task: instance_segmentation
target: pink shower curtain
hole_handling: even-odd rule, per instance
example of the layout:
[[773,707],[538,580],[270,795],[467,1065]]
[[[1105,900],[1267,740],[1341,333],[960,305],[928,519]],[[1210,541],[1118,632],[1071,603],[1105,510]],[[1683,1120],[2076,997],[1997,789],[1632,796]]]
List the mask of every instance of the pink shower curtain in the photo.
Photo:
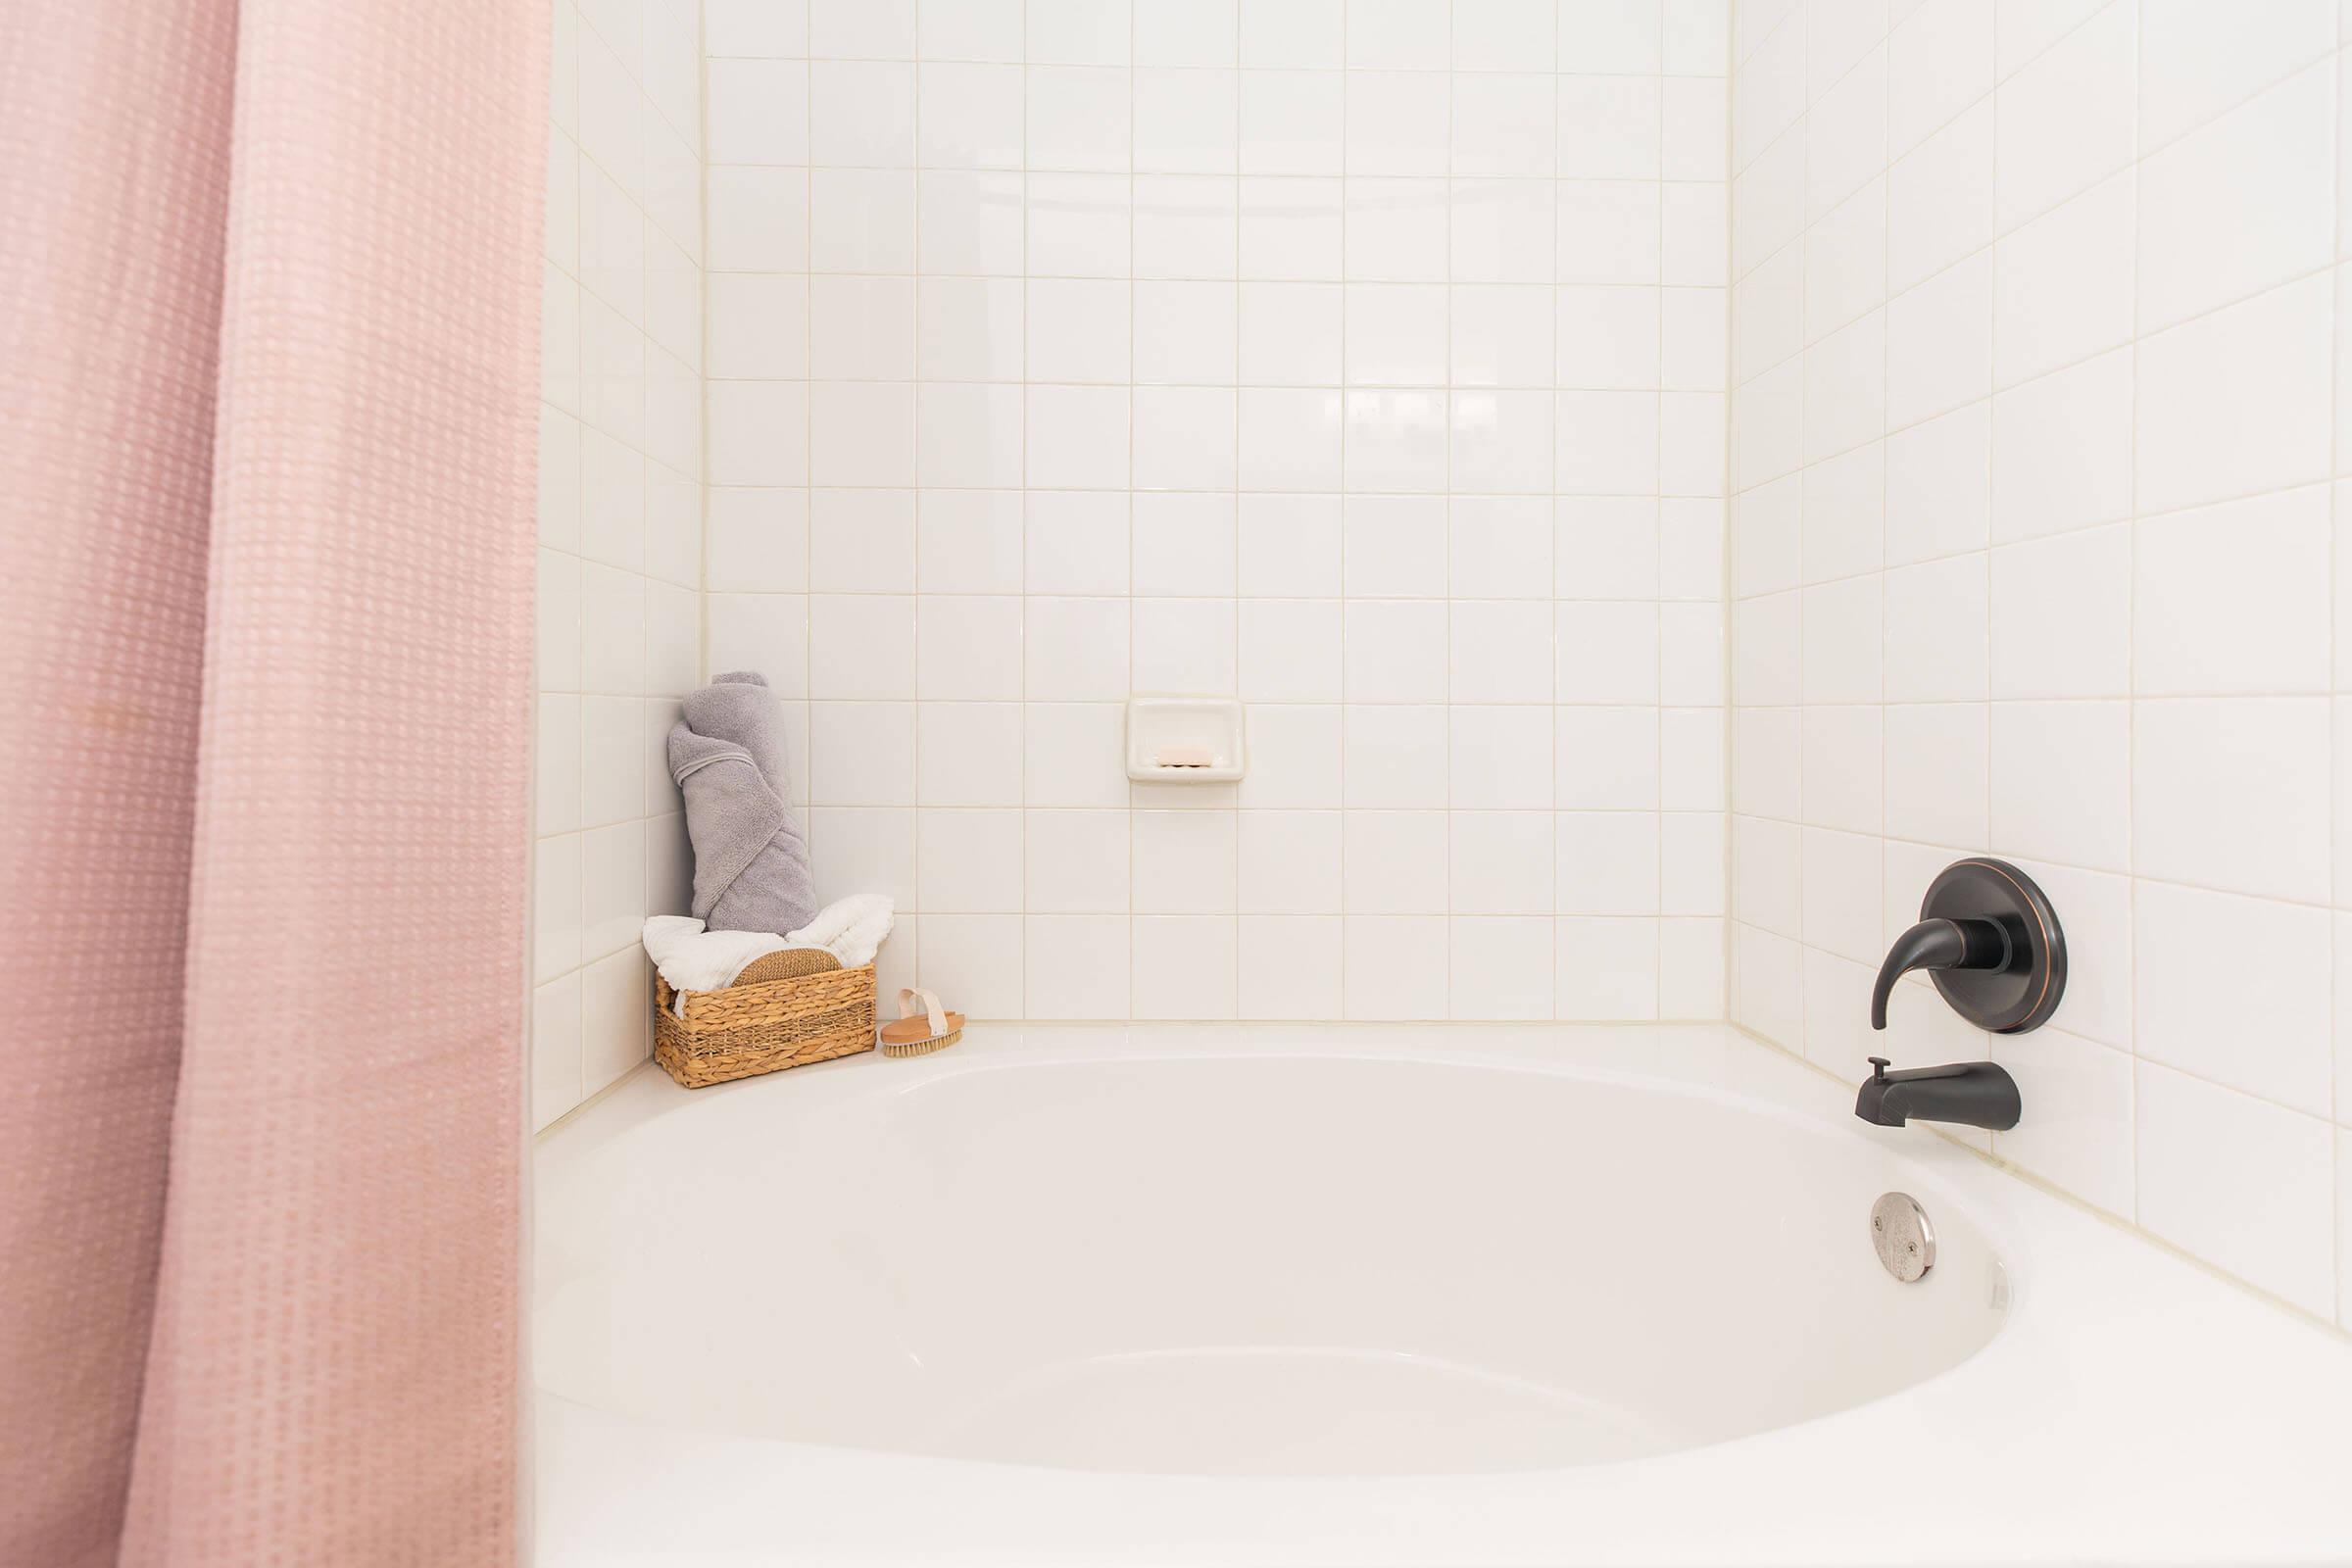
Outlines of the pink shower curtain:
[[0,937],[14,979],[0,1083],[0,1565],[472,1565],[514,1561],[518,1511],[518,1243],[538,275],[546,51],[544,0],[6,0],[0,20]]

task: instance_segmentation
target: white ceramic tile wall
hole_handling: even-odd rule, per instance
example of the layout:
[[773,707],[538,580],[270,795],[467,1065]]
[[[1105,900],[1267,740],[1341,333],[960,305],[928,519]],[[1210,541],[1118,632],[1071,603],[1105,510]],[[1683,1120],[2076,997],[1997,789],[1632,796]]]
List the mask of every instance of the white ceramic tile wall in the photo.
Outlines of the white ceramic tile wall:
[[698,0],[555,0],[543,344],[532,1085],[535,1125],[544,1126],[647,1055],[649,1007],[639,929],[646,912],[684,908],[690,871],[678,797],[661,758],[677,698],[698,681],[702,628],[702,64]]
[[[709,663],[761,668],[789,701],[822,891],[886,890],[904,910],[883,984],[919,977],[978,1016],[1708,1018],[1722,1012],[1725,786],[1722,504],[1726,416],[1728,17],[1715,0],[709,0]],[[1118,765],[1122,698],[1152,689],[1238,693],[1251,705],[1252,774],[1240,787],[1130,787]]]
[[[2352,470],[2351,334],[2338,331],[2352,229],[2337,0],[2224,5],[2166,0],[1744,0],[1734,24],[1732,445],[1734,1016],[1843,1076],[1874,1048],[1903,1063],[1990,1054],[2017,1073],[2028,1112],[1991,1152],[2313,1313],[2352,1326],[2352,1034],[2337,1019],[2352,1003],[2352,596],[2336,477]],[[1875,961],[1943,862],[1984,851],[2019,860],[2046,885],[2071,936],[2071,992],[2052,1027],[2014,1042],[1971,1035],[1921,983],[1906,985],[1886,1037],[1862,1024]]]

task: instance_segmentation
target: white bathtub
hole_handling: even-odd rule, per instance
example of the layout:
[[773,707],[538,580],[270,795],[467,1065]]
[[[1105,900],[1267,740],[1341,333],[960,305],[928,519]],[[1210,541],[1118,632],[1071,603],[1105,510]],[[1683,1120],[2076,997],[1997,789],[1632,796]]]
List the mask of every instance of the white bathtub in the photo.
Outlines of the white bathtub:
[[[1915,1130],[1873,1130],[1850,1116],[1850,1090],[1729,1031],[1711,1027],[975,1028],[950,1053],[906,1062],[868,1055],[688,1095],[650,1069],[545,1140],[538,1164],[539,1562],[550,1565],[884,1563],[2231,1563],[2352,1560],[2352,1346]],[[1936,1228],[1937,1265],[1916,1285],[1890,1279],[1869,1245],[1870,1205],[1890,1189],[1915,1195]]]

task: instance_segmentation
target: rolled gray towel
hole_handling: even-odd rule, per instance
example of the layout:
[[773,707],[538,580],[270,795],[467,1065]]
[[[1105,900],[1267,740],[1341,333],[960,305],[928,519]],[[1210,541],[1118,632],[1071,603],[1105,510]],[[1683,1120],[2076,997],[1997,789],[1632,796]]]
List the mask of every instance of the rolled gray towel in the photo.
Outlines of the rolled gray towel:
[[710,929],[785,933],[806,925],[817,909],[806,842],[789,805],[780,713],[762,676],[753,671],[723,673],[683,700],[684,718],[670,731],[666,755],[671,775],[681,788],[695,861],[691,911]]

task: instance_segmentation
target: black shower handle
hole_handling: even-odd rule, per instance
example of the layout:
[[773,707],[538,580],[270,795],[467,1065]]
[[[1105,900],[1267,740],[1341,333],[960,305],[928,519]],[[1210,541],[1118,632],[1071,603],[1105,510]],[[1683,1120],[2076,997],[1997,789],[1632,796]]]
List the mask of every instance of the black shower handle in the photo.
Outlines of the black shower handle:
[[1887,1027],[1887,1008],[1895,983],[1905,974],[1914,970],[1984,969],[1997,970],[2007,966],[2013,954],[2010,939],[2000,924],[1986,919],[1931,918],[1914,925],[1895,940],[1878,973],[1872,997],[1871,1027],[1882,1032]]

